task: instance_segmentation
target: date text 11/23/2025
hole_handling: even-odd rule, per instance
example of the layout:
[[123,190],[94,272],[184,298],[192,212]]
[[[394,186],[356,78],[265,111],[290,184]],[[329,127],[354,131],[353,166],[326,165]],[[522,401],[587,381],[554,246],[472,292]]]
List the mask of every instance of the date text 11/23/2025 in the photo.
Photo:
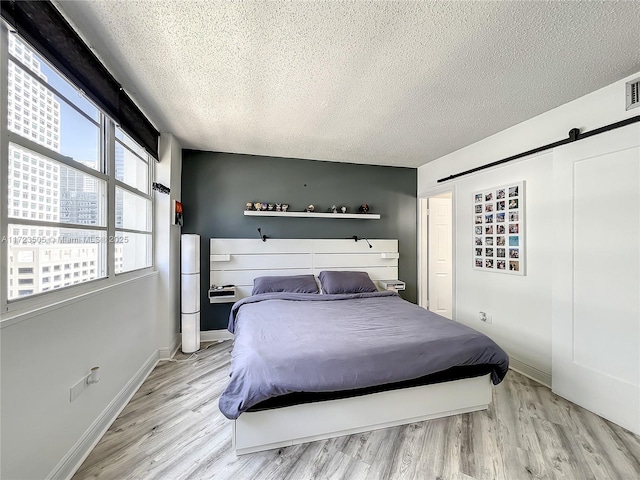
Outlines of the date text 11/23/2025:
[[12,245],[25,245],[46,244],[50,245],[59,244],[87,244],[110,243],[122,244],[130,242],[127,235],[110,236],[90,235],[64,235],[62,236],[3,236],[0,241],[3,243],[8,243]]

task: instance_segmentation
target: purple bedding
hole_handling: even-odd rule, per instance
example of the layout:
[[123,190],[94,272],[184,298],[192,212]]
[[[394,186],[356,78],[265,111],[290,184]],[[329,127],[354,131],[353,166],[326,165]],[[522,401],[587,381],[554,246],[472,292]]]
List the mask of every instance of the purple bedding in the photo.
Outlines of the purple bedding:
[[228,329],[235,334],[229,383],[219,400],[220,411],[229,419],[235,419],[243,412],[266,399],[295,392],[329,392],[349,390],[409,380],[457,366],[472,365],[492,365],[491,378],[496,385],[506,376],[509,361],[507,354],[488,337],[468,327],[425,310],[400,298],[396,292],[323,295],[279,292],[246,297],[233,305]]

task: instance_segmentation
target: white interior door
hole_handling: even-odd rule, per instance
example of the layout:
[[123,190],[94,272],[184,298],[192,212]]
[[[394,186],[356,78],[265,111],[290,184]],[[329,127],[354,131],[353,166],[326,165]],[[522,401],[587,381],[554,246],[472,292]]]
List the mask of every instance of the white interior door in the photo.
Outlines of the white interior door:
[[428,199],[428,281],[428,309],[447,318],[452,319],[452,299],[453,295],[452,288],[452,199],[450,193],[443,196],[432,197]]
[[552,386],[554,392],[640,435],[640,126],[632,125],[555,149],[554,154],[554,197],[549,214],[554,216],[553,230],[556,240],[552,294]]

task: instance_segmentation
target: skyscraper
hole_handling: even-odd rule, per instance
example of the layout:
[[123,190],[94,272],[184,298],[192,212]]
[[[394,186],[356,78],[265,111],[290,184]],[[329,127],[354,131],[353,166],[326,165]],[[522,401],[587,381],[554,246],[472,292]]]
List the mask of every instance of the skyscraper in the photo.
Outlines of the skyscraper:
[[[42,156],[14,144],[9,144],[9,169],[11,173],[8,187],[9,205],[9,213],[11,217],[59,222],[59,179],[60,169],[59,165]],[[56,152],[60,151],[60,105],[50,90],[26,73],[14,61],[9,61],[8,82],[8,129],[36,143],[47,147]],[[34,56],[33,51],[15,35],[9,35],[9,52],[31,70],[35,76],[46,83],[47,79],[41,70],[40,63]],[[14,229],[11,233],[15,235],[38,235],[38,228]],[[46,229],[45,235],[50,236],[55,232],[51,229]]]
[[[7,186],[9,223],[8,274],[8,298],[12,299],[76,284],[99,277],[99,250],[105,246],[97,243],[70,242],[68,238],[83,235],[82,231],[46,226],[26,225],[21,219],[89,225],[96,225],[99,219],[99,190],[95,179],[21,146],[9,143],[9,181]],[[56,152],[61,152],[61,105],[47,85],[48,80],[34,51],[15,35],[9,35],[9,52],[33,73],[33,77],[21,66],[9,59],[8,82],[8,130]],[[66,239],[64,244],[59,239]]]

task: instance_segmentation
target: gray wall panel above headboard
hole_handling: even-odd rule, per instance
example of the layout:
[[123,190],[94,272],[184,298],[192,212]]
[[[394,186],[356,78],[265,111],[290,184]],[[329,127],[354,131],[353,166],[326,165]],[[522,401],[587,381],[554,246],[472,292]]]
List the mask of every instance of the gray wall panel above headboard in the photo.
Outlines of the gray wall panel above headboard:
[[[208,272],[209,238],[258,238],[258,226],[270,238],[346,238],[354,236],[376,238],[399,239],[399,277],[406,282],[406,290],[401,294],[406,300],[417,302],[417,169],[389,167],[187,150],[183,150],[182,197],[184,208],[184,226],[181,233],[197,233],[201,235],[201,272]],[[332,204],[346,205],[353,214],[362,203],[368,203],[372,213],[381,214],[381,220],[302,218],[264,217],[244,216],[245,203],[259,201],[275,203],[288,203],[291,211],[302,211],[309,204],[314,204],[317,212],[326,212]],[[208,277],[202,274],[201,301],[201,329],[206,330],[226,328],[230,304],[209,304],[207,297]]]

